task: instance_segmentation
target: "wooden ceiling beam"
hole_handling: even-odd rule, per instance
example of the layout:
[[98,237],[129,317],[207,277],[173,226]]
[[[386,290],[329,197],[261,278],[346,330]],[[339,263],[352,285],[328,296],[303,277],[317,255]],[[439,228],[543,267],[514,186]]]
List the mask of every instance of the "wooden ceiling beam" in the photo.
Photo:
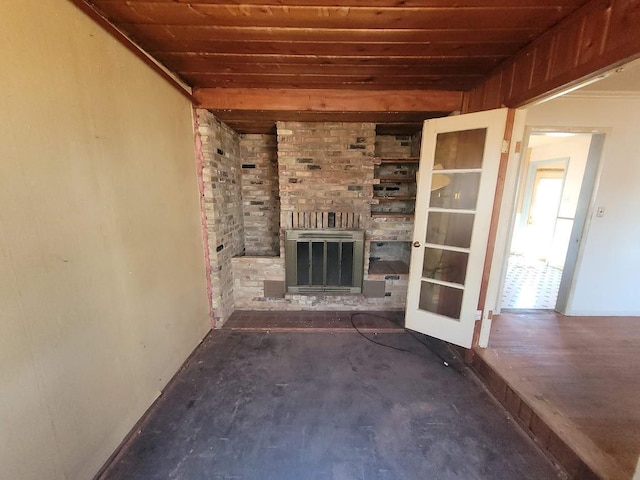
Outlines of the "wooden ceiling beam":
[[468,66],[477,66],[498,65],[492,57],[475,57],[471,58],[457,57],[453,58],[443,57],[428,57],[386,56],[382,57],[372,56],[347,56],[289,55],[241,54],[215,54],[199,53],[169,52],[169,53],[156,53],[158,59],[172,65],[175,59],[197,59],[208,62],[211,66],[217,68],[223,65],[282,64],[299,64],[303,63],[312,66],[338,65],[363,66],[377,66],[384,65],[388,68],[394,68],[398,66],[443,66],[447,65]]
[[453,29],[442,27],[435,29],[402,29],[344,28],[340,29],[329,28],[259,27],[202,25],[163,25],[128,23],[122,23],[118,25],[134,38],[142,40],[151,39],[162,42],[189,41],[204,41],[208,42],[227,41],[243,42],[248,41],[324,42],[391,43],[438,42],[449,42],[470,43],[474,42],[491,43],[517,43],[529,41],[534,37],[537,31],[529,25],[516,26],[506,25],[491,30],[481,26],[471,29]]
[[352,122],[359,123],[363,122],[376,124],[376,129],[383,134],[413,134],[420,130],[424,120],[445,116],[451,112],[352,112],[342,113],[337,117],[335,113],[329,112],[289,111],[243,111],[211,110],[216,117],[239,133],[275,133],[275,126],[277,121],[318,122]]
[[404,76],[382,75],[378,76],[366,75],[279,75],[260,74],[250,75],[244,74],[236,75],[214,74],[192,74],[180,72],[181,77],[191,84],[198,85],[202,88],[248,88],[252,89],[261,88],[267,89],[278,88],[302,88],[321,89],[344,88],[350,89],[387,90],[404,89],[413,91],[428,90],[456,90],[465,91],[483,79],[482,75],[463,76],[444,76],[440,75],[420,76]]
[[[239,122],[223,120],[228,126],[238,133],[257,134],[270,134],[274,135],[277,133],[276,128],[276,123],[272,121]],[[376,124],[376,133],[379,135],[412,135],[422,130],[423,121],[410,123],[406,122]]]
[[[209,109],[213,114],[223,121],[236,124],[261,122],[267,119],[276,119],[273,121],[327,122],[336,120],[335,112],[307,111],[281,111],[221,110]],[[420,123],[427,119],[448,115],[450,111],[433,111],[377,112],[358,111],[354,112],[345,112],[340,114],[340,121],[349,122],[361,122],[390,124],[395,123]]]
[[178,57],[173,56],[170,62],[175,71],[187,74],[214,74],[219,75],[250,74],[310,75],[358,75],[362,76],[373,75],[387,75],[391,73],[395,76],[458,76],[467,77],[487,74],[487,68],[483,65],[467,64],[451,65],[445,64],[412,64],[408,61],[403,65],[396,65],[391,68],[384,64],[382,59],[378,65],[355,65],[347,63],[327,64],[281,63],[226,63],[220,58],[203,58],[190,56]]
[[[172,0],[146,0],[147,3],[166,3],[223,5],[272,6],[276,7],[289,6],[349,7],[355,7],[362,6],[363,0],[249,0]],[[379,8],[387,7],[434,8],[451,7],[451,0],[401,0],[366,0],[367,6]],[[553,7],[576,7],[585,3],[580,0],[518,0],[517,5],[524,7],[548,6]],[[460,0],[455,2],[456,7],[505,7],[505,0]],[[130,0],[105,0],[101,3],[124,3]]]
[[232,41],[174,41],[169,45],[164,46],[159,43],[145,46],[153,56],[164,51],[177,52],[205,52],[211,54],[243,54],[266,55],[295,55],[302,56],[307,55],[330,56],[361,56],[428,57],[469,58],[478,57],[507,58],[519,50],[524,45],[519,43],[484,43],[480,42],[462,43],[458,42],[384,43],[361,43],[323,42],[297,42],[247,41],[242,42]]
[[372,90],[368,91],[357,89],[289,89],[275,88],[271,89],[255,88],[198,88],[193,91],[194,98],[199,107],[216,110],[256,110],[289,111],[348,112],[416,112],[441,111],[448,112],[459,110],[462,106],[463,91],[425,90]]
[[187,5],[174,2],[124,1],[93,0],[92,4],[102,11],[108,13],[108,18],[117,24],[126,23],[172,25],[208,25],[231,26],[328,28],[437,29],[445,25],[451,29],[470,29],[482,25],[484,29],[500,29],[506,24],[514,26],[525,26],[546,29],[571,12],[575,7],[559,6],[458,7],[416,7],[412,8],[398,7],[358,7],[279,6],[225,5],[205,4],[192,2]]

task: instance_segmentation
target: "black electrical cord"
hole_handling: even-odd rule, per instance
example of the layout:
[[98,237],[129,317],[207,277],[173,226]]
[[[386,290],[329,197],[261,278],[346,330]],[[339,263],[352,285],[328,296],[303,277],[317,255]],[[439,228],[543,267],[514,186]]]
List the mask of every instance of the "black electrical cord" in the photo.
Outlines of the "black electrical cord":
[[[368,316],[382,319],[394,324],[393,320],[383,316],[366,312],[355,312],[350,315],[351,324],[354,330],[361,336],[370,342],[383,347],[419,356],[424,358],[423,356],[411,350],[410,350],[379,342],[365,335],[355,324],[354,317],[358,315],[366,315]],[[438,353],[432,349],[429,345],[418,338],[412,331],[405,328],[405,332],[409,333],[412,338],[425,347],[434,356],[440,360],[445,367],[451,367],[450,363]],[[465,372],[454,366],[453,369],[458,373],[465,376]]]
[[[354,319],[355,315],[361,315],[366,314],[361,312],[351,313],[350,318],[351,324],[357,333],[367,340],[377,345],[395,350],[404,352],[414,354],[412,351],[379,342],[368,337],[356,326]],[[366,315],[374,317],[383,319],[392,323],[392,320],[385,317],[379,315],[371,314],[367,313]]]

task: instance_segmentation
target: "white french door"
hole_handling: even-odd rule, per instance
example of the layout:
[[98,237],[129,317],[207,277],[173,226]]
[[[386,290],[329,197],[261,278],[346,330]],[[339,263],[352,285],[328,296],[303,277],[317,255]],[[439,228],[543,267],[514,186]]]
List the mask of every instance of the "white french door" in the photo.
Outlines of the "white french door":
[[405,327],[467,348],[471,347],[475,322],[501,154],[506,146],[504,140],[508,108],[424,121],[417,195]]

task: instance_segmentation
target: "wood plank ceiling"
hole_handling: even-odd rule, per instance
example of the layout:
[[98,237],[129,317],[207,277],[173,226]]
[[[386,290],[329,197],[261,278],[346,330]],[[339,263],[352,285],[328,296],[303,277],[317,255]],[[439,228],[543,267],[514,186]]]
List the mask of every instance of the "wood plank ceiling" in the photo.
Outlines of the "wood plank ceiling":
[[[271,131],[276,120],[325,121],[373,121],[386,133],[418,130],[421,120],[446,114],[455,109],[451,94],[470,90],[500,64],[568,15],[585,4],[586,0],[249,0],[247,4],[229,0],[83,0],[168,69],[193,88],[197,98],[210,100],[207,106],[221,119],[241,133]],[[369,89],[371,96],[394,98],[395,92],[432,98],[431,107],[393,109],[393,104],[355,109],[317,109],[301,103],[288,109],[228,105],[211,99],[224,98],[225,89],[237,93],[245,89],[266,95],[301,89],[326,92],[334,96],[342,91],[356,95]],[[448,92],[439,103],[439,92]]]

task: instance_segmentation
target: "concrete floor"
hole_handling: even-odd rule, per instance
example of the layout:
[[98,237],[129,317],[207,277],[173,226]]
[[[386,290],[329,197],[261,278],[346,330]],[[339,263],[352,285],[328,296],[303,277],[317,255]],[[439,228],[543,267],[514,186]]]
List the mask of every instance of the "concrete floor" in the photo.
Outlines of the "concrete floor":
[[411,352],[398,351],[372,344],[354,332],[282,333],[221,331],[211,333],[159,400],[137,435],[130,441],[100,479],[306,480],[519,479],[549,480],[564,477],[442,344],[427,340],[441,358],[408,334],[368,334],[377,340]]

